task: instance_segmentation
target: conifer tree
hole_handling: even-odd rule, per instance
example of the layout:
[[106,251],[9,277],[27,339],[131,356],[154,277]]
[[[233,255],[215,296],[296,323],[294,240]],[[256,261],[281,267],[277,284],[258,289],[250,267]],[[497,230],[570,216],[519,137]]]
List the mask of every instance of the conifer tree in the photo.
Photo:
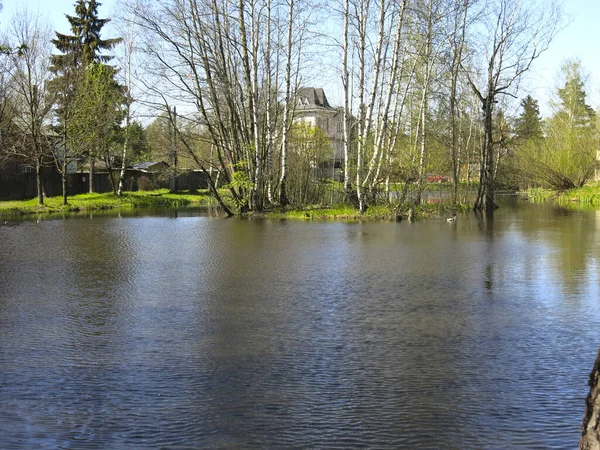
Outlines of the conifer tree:
[[51,41],[62,54],[52,55],[51,60],[54,72],[58,72],[69,66],[75,67],[83,65],[87,65],[92,62],[108,63],[114,56],[100,54],[104,50],[112,50],[121,40],[120,38],[104,39],[100,37],[102,29],[111,19],[99,19],[98,14],[98,7],[102,4],[94,0],[78,0],[74,3],[76,15],[72,16],[67,14],[66,17],[71,26],[71,35],[56,32],[56,38]]
[[517,119],[515,125],[515,133],[518,141],[522,143],[526,142],[531,139],[539,139],[543,137],[542,121],[539,110],[538,101],[529,95],[520,102],[523,109],[522,113]]
[[[63,136],[63,148],[57,160],[57,165],[63,176],[63,191],[66,185],[66,171],[69,159],[76,159],[78,154],[82,153],[84,149],[72,148],[66,149],[69,138],[67,134],[68,124],[74,113],[75,99],[79,84],[84,82],[87,68],[92,63],[104,64],[109,62],[114,56],[101,53],[112,49],[120,42],[121,38],[101,39],[102,28],[111,20],[98,18],[98,7],[102,4],[94,0],[78,0],[74,3],[75,15],[65,15],[71,26],[71,34],[56,33],[56,38],[51,41],[61,53],[52,55],[50,69],[55,76],[50,85],[50,89],[55,93],[57,101],[57,114],[61,132]],[[93,191],[93,172],[94,156],[90,153],[90,191]],[[63,201],[66,205],[66,194],[63,192]]]

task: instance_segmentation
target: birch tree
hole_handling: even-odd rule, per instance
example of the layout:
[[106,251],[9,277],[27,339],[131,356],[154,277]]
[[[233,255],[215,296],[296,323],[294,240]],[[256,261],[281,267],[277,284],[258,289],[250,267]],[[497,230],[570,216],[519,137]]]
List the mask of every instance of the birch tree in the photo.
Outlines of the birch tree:
[[[298,78],[297,68],[302,57],[301,47],[307,11],[298,0],[275,2],[268,0],[237,1],[225,3],[214,0],[162,0],[155,2],[143,2],[143,7],[129,8],[134,20],[145,35],[144,52],[148,61],[144,84],[147,103],[163,111],[166,104],[176,105],[180,116],[195,123],[204,130],[202,139],[206,140],[212,157],[198,154],[192,156],[200,169],[205,172],[215,199],[220,198],[215,182],[218,177],[228,190],[231,201],[241,213],[251,210],[261,211],[266,204],[278,200],[282,205],[286,205],[286,139],[293,117],[293,97]],[[278,186],[279,196],[274,195]]]
[[282,124],[281,159],[281,173],[279,183],[279,201],[281,206],[286,206],[289,202],[287,194],[287,176],[288,166],[287,162],[288,156],[288,136],[291,120],[291,112],[293,99],[292,94],[292,76],[293,24],[295,0],[288,0],[288,12],[287,31],[285,61],[285,95]]
[[458,106],[459,83],[460,69],[463,59],[467,27],[467,22],[468,14],[471,4],[470,0],[463,0],[463,2],[457,4],[451,17],[452,23],[452,34],[450,38],[452,59],[451,60],[450,74],[451,78],[449,102],[450,118],[450,132],[451,136],[450,151],[452,167],[453,201],[457,203],[458,197],[458,191],[460,175],[461,156],[460,133],[460,109]]

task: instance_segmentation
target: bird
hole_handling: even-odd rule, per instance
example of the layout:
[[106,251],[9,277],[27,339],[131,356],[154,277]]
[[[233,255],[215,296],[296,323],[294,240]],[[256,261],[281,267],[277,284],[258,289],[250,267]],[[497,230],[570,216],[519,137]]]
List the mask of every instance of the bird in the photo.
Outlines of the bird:
[[453,215],[453,216],[446,219],[447,222],[455,222],[457,220],[457,216],[455,215]]

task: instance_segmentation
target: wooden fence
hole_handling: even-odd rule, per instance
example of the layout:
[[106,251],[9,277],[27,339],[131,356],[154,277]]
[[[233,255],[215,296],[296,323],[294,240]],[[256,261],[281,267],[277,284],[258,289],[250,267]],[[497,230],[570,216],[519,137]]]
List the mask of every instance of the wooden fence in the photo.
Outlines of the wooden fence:
[[[0,173],[0,200],[20,200],[37,197],[35,173],[4,174]],[[161,188],[170,188],[171,180],[166,178],[164,174],[147,172],[135,170],[127,170],[125,180],[125,190],[132,191]],[[206,177],[202,172],[192,171],[180,174],[177,178],[177,190],[190,190],[207,188],[208,184]],[[43,190],[45,197],[62,196],[62,179],[60,174],[48,168],[43,168],[42,179]],[[89,173],[85,172],[67,174],[67,195],[71,196],[89,192]],[[112,192],[112,188],[109,178],[109,173],[94,173],[94,191],[98,193]]]

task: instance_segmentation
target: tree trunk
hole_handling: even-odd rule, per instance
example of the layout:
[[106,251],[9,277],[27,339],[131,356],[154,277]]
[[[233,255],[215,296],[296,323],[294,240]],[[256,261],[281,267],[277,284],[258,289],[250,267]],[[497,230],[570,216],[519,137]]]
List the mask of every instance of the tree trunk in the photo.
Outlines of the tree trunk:
[[286,87],[286,95],[283,114],[282,147],[281,154],[281,164],[280,187],[279,200],[281,206],[286,206],[290,203],[287,194],[287,161],[288,131],[290,119],[290,105],[292,101],[291,94],[291,65],[292,59],[293,37],[294,0],[289,0],[288,17],[287,42],[286,67],[285,83]]
[[89,174],[89,193],[94,193],[94,187],[95,157],[92,155],[90,155]]
[[579,450],[600,450],[600,351],[596,358],[589,380],[590,391],[586,399],[586,408],[582,428],[582,436],[579,445]]
[[481,160],[480,183],[477,200],[474,209],[484,211],[488,214],[493,213],[495,207],[494,200],[494,170],[493,133],[493,109],[494,99],[490,91],[483,102],[484,116],[484,138],[482,148]]
[[171,147],[169,157],[171,168],[171,175],[170,192],[178,192],[177,174],[178,168],[178,162],[177,145],[178,141],[177,130],[177,111],[175,105],[172,110],[171,119],[171,141],[170,143]]
[[458,203],[458,197],[459,178],[460,168],[460,145],[458,135],[459,134],[457,120],[458,113],[457,106],[457,98],[458,78],[462,57],[466,32],[466,26],[467,14],[469,7],[469,0],[464,0],[462,8],[462,17],[460,26],[461,30],[460,36],[458,35],[459,25],[458,13],[455,17],[455,24],[453,38],[459,40],[453,44],[453,59],[451,73],[450,109],[451,121],[451,147],[452,169],[453,199],[453,203]]
[[420,109],[421,119],[421,142],[419,158],[418,185],[416,203],[421,204],[421,197],[425,180],[425,161],[427,149],[427,130],[426,126],[427,122],[428,90],[428,81],[426,75],[423,87],[421,106]]
[[121,197],[123,193],[123,189],[124,181],[126,170],[126,160],[128,147],[129,135],[130,117],[129,98],[128,101],[126,117],[125,139],[124,139],[122,159],[117,196]]
[[37,191],[38,205],[42,206],[44,203],[44,196],[43,191],[42,178],[41,174],[42,168],[39,159],[36,163],[36,183]]
[[344,5],[344,38],[343,49],[342,72],[342,81],[344,92],[343,124],[343,140],[344,162],[344,192],[346,197],[349,197],[351,192],[350,181],[349,153],[350,145],[350,131],[349,127],[350,105],[350,86],[348,66],[349,40],[349,15],[350,5],[349,0],[345,0]]
[[272,105],[273,101],[272,96],[271,52],[271,0],[267,0],[266,42],[265,59],[266,85],[266,131],[267,135],[266,144],[267,166],[267,197],[269,204],[274,203],[273,188],[273,134]]
[[110,165],[107,165],[108,175],[109,181],[111,188],[112,191],[114,195],[117,195],[117,186],[115,182],[114,175],[115,172]]
[[67,179],[66,164],[63,164],[63,170],[61,174],[62,178],[62,189],[63,205],[67,205],[68,204],[67,197]]

